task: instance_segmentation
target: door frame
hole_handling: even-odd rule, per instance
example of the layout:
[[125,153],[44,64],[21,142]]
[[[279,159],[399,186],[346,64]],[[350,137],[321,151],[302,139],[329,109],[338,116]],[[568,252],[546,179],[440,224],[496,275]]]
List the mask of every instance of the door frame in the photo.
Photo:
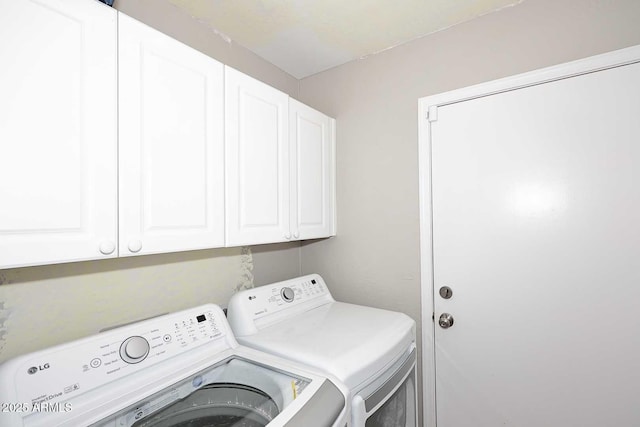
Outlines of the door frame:
[[433,267],[432,214],[431,147],[431,121],[436,121],[438,107],[523,88],[640,62],[640,45],[631,47],[517,75],[418,99],[418,130],[419,176],[420,232],[421,294],[423,406],[424,427],[436,427],[436,380],[435,343],[435,323]]

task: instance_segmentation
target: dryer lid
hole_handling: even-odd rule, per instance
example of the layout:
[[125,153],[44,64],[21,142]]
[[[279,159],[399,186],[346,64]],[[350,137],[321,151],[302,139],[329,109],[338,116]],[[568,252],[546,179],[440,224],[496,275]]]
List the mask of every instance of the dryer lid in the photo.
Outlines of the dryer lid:
[[406,353],[415,341],[415,321],[403,313],[338,302],[332,302],[312,309],[264,328],[252,335],[236,337],[241,344],[312,366],[334,375],[352,390],[359,389],[383,372]]

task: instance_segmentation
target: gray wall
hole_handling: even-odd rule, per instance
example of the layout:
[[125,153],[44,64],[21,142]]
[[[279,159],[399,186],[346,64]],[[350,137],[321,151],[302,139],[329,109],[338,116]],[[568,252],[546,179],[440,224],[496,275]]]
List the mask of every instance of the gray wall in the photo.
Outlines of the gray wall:
[[216,31],[165,0],[115,0],[114,8],[216,59],[221,62],[270,85],[294,97],[298,95],[298,80],[231,40]]
[[479,18],[367,58],[300,80],[300,99],[337,119],[337,163],[338,233],[336,238],[302,245],[301,264],[303,273],[316,272],[323,275],[336,299],[406,312],[420,324],[420,287],[417,104],[418,98],[592,55],[640,43],[640,2],[636,0],[526,0],[520,4]]

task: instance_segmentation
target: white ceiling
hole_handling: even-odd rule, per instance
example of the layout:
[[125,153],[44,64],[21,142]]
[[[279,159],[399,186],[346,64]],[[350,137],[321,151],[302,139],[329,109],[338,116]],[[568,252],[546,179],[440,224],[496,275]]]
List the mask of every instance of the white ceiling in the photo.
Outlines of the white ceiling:
[[173,4],[206,24],[228,41],[242,45],[295,77],[300,79],[353,60],[368,56],[496,10],[519,3],[524,0],[168,0]]

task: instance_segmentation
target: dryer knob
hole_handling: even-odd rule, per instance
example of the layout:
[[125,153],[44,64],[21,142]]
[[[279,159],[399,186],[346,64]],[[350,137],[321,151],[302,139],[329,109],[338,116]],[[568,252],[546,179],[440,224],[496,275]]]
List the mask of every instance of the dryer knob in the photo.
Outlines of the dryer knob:
[[288,287],[284,287],[281,291],[281,295],[284,301],[288,302],[292,302],[294,299],[295,295],[294,290]]
[[138,363],[145,359],[149,352],[150,347],[148,342],[145,338],[138,336],[134,336],[125,340],[122,344],[120,348],[120,355],[123,360],[128,363],[133,364]]

